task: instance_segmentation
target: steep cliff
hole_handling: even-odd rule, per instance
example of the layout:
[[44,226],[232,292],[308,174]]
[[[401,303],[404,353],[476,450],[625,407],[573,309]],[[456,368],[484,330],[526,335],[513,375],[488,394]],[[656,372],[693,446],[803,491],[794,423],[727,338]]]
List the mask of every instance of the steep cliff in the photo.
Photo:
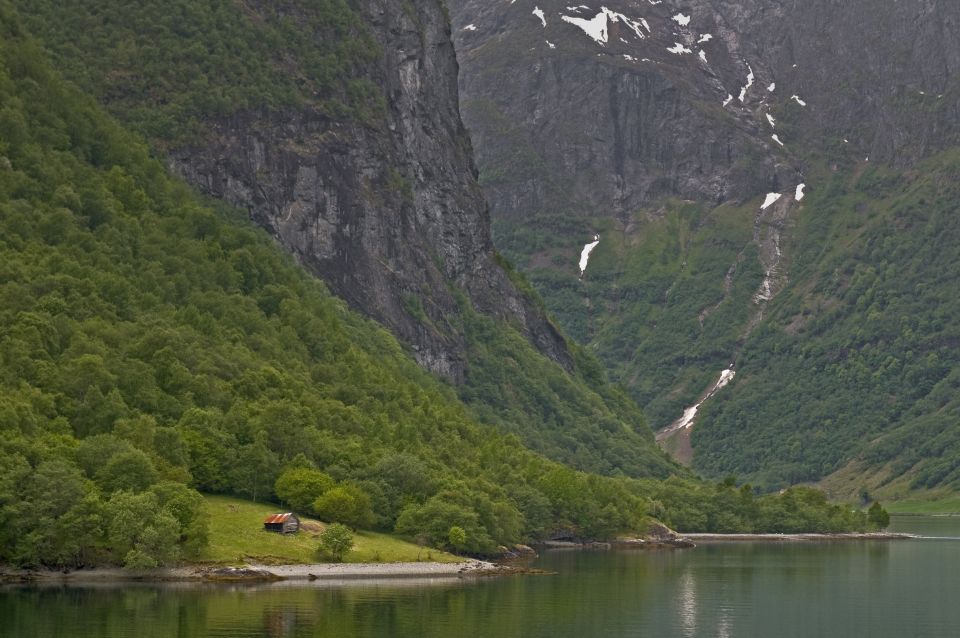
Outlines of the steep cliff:
[[383,108],[363,122],[335,120],[315,108],[245,111],[214,120],[203,144],[176,147],[169,153],[174,169],[204,191],[250,211],[250,215],[354,307],[384,323],[414,348],[416,357],[427,368],[459,383],[463,381],[467,363],[463,335],[449,323],[458,312],[453,289],[463,289],[477,311],[514,323],[541,352],[570,371],[573,364],[563,339],[532,301],[520,293],[494,261],[486,205],[476,183],[470,143],[459,118],[456,86],[457,66],[445,16],[438,2],[413,3],[365,2],[357,9],[380,54],[359,73],[383,92]]

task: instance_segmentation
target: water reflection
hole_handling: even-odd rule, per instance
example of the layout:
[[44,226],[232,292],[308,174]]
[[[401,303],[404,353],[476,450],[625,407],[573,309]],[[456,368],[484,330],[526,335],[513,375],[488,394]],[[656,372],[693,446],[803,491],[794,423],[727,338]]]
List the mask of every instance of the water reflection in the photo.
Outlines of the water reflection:
[[[704,638],[850,636],[953,638],[960,623],[960,542],[931,540],[882,543],[729,544],[675,552],[585,552],[545,553],[538,565],[559,572],[556,576],[463,581],[454,579],[281,583],[250,586],[189,584],[8,587],[0,589],[0,635],[28,638],[48,636],[166,638],[170,636],[277,637],[523,638],[662,637]],[[938,536],[960,536],[960,519],[952,531],[938,527]]]
[[679,582],[679,594],[677,598],[679,606],[678,614],[681,621],[685,638],[692,638],[696,635],[697,605],[694,579],[688,568],[681,574]]

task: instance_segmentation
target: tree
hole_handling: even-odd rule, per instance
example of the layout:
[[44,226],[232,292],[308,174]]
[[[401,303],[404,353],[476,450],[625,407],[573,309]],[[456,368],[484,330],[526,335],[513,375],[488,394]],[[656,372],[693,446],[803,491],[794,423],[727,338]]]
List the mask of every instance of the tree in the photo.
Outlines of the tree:
[[354,544],[353,532],[346,526],[339,523],[333,523],[326,528],[320,535],[320,550],[330,556],[337,562],[341,562],[346,553],[350,551]]
[[319,470],[311,468],[297,468],[285,470],[277,480],[274,487],[277,497],[290,506],[293,510],[307,513],[320,496],[335,486],[335,480],[327,474]]
[[313,508],[316,514],[323,520],[340,522],[355,528],[366,528],[371,526],[375,519],[370,497],[361,489],[354,485],[346,484],[332,488],[315,500]]
[[449,529],[448,536],[448,542],[455,553],[461,551],[465,547],[467,539],[466,531],[461,527],[457,526],[453,526]]
[[136,492],[142,492],[158,481],[158,474],[149,457],[142,450],[133,449],[113,456],[102,469],[97,472],[95,476],[96,481],[103,491],[107,495],[119,490],[126,490]]
[[889,526],[890,521],[890,517],[888,513],[879,502],[874,502],[868,511],[867,518],[870,525],[878,529],[884,529]]

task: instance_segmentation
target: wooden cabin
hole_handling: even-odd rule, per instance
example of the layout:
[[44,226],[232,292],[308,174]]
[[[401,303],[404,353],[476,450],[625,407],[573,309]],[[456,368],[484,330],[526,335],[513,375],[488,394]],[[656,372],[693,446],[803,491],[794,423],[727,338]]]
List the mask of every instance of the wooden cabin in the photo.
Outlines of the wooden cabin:
[[265,519],[264,524],[264,530],[284,534],[290,534],[298,532],[300,526],[300,522],[298,518],[295,514],[289,512],[287,513],[281,513],[272,515]]

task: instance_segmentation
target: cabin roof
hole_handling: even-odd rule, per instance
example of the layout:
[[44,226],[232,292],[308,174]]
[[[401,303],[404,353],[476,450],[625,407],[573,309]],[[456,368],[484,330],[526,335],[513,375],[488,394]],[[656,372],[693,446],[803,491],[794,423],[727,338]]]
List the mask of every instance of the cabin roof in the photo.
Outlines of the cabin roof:
[[296,518],[293,513],[288,512],[286,513],[281,513],[275,514],[270,516],[265,519],[264,524],[277,524],[286,522],[292,518]]

